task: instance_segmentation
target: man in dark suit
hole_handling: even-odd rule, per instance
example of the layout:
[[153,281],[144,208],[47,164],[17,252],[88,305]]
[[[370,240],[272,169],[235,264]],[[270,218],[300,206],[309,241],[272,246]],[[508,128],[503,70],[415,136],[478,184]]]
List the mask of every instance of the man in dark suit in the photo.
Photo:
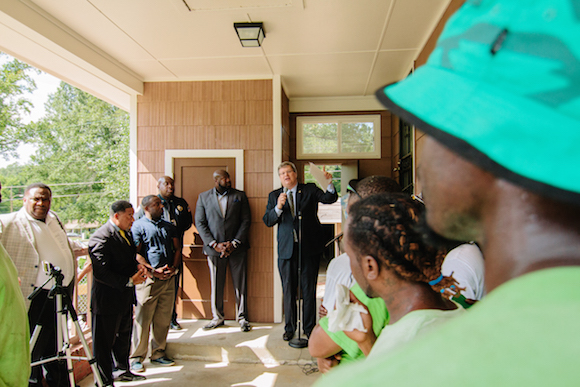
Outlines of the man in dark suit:
[[215,187],[200,194],[197,203],[195,215],[195,224],[204,243],[203,251],[207,256],[211,279],[212,321],[203,328],[207,329],[213,329],[224,324],[223,299],[223,290],[226,277],[227,265],[230,267],[235,292],[237,308],[236,318],[242,331],[246,332],[251,329],[247,314],[247,300],[246,271],[247,251],[249,247],[248,234],[251,222],[251,215],[248,200],[244,192],[232,188],[229,173],[223,170],[216,170],[213,175]]
[[134,284],[142,283],[146,275],[146,268],[136,262],[136,249],[129,231],[133,223],[133,217],[134,211],[131,203],[120,199],[111,205],[110,220],[96,231],[89,241],[89,253],[92,263],[94,280],[92,286],[91,300],[93,351],[105,385],[113,385],[113,360],[112,353],[114,352],[117,368],[124,371],[116,379],[126,381],[142,380],[146,377],[133,374],[129,371],[129,357],[133,319],[133,305],[135,301],[135,295]]
[[[308,338],[316,323],[316,287],[320,258],[324,248],[324,240],[320,237],[322,228],[317,215],[318,203],[330,204],[336,202],[338,197],[332,182],[328,185],[326,193],[314,184],[298,184],[297,177],[297,170],[294,164],[290,162],[283,162],[278,168],[278,173],[283,187],[273,191],[269,195],[266,211],[263,217],[264,223],[270,228],[278,223],[278,263],[283,289],[285,324],[284,340],[288,341],[293,338],[296,327],[297,318],[296,307],[298,275],[298,258],[300,245],[302,252],[301,283],[303,298],[303,330]],[[302,216],[302,227],[301,234],[299,228],[298,215]],[[331,173],[326,172],[327,179],[332,179]],[[298,235],[302,235],[302,242],[298,243]]]

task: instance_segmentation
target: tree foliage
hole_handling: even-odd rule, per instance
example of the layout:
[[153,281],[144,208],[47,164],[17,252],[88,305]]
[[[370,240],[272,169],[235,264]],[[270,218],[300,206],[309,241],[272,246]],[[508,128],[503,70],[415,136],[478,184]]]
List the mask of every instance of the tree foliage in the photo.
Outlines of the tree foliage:
[[2,201],[0,204],[0,214],[9,213],[18,210],[22,205],[23,188],[7,188],[14,186],[23,186],[27,184],[22,173],[23,167],[15,163],[14,163],[0,170],[0,181],[2,185]]
[[0,63],[4,63],[0,66],[0,153],[6,158],[13,155],[21,140],[25,138],[27,134],[22,120],[22,116],[29,113],[33,103],[27,99],[23,95],[36,89],[36,85],[29,73],[37,70],[22,62],[15,59],[8,61],[6,55],[0,52]]
[[57,91],[51,96],[45,106],[47,110],[46,116],[40,121],[29,126],[29,130],[35,135],[26,142],[35,144],[38,148],[28,164],[24,166],[23,174],[28,182],[41,181],[51,186],[53,190],[53,208],[64,221],[77,220],[88,223],[94,221],[105,222],[108,217],[108,210],[111,203],[118,199],[127,199],[129,195],[129,118],[126,112],[72,86],[62,82]]
[[348,153],[363,153],[372,152],[374,149],[374,129],[372,123],[359,122],[361,123],[344,123],[342,126],[342,146],[341,151]]
[[374,130],[373,123],[361,122],[345,123],[320,123],[304,124],[302,140],[303,151],[308,154],[356,153],[361,153],[372,152],[374,149]]

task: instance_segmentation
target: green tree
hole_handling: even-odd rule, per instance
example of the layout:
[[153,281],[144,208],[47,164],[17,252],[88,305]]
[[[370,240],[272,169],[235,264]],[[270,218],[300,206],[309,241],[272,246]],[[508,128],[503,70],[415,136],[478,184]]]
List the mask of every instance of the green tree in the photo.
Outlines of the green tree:
[[15,155],[15,151],[21,141],[27,137],[25,126],[22,122],[22,116],[29,113],[33,104],[22,95],[26,94],[36,89],[36,85],[29,73],[39,71],[16,59],[10,60],[6,54],[0,52],[0,152],[4,158]]
[[23,172],[28,182],[41,181],[50,185],[53,190],[53,208],[65,222],[72,220],[105,222],[108,217],[108,210],[111,202],[118,199],[128,199],[129,193],[129,118],[126,112],[70,85],[62,82],[57,91],[51,96],[46,104],[47,113],[44,119],[29,126],[29,130],[35,135],[26,142],[35,144],[38,148]]
[[26,185],[26,182],[22,173],[23,167],[15,163],[4,168],[0,169],[0,181],[2,185],[2,203],[0,203],[0,214],[8,213],[16,211],[22,207],[23,188],[7,188],[9,187]]
[[342,126],[342,152],[353,153],[361,153],[372,152],[375,146],[374,139],[374,128],[372,123],[361,122],[359,123],[344,123]]
[[315,123],[313,124],[304,124],[303,129],[303,148],[305,153],[323,153],[321,154],[335,153],[339,151],[338,144],[338,123]]

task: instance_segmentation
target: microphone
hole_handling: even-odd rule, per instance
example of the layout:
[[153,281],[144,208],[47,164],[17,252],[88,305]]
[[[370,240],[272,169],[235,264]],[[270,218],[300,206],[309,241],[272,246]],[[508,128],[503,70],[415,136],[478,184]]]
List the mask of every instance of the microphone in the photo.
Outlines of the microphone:
[[[287,194],[288,190],[288,188],[287,187],[283,187],[283,193],[286,194]],[[288,201],[288,196],[287,199]]]

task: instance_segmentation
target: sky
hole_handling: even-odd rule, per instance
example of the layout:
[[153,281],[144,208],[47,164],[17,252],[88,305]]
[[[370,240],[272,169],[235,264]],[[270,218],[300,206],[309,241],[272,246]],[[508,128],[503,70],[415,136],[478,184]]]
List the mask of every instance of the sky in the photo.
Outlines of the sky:
[[[25,94],[25,97],[31,101],[33,105],[33,107],[30,114],[23,117],[23,122],[28,123],[32,121],[36,121],[44,116],[45,112],[44,105],[47,100],[49,95],[55,92],[60,84],[61,80],[55,77],[45,73],[37,74],[31,71],[31,75],[35,81],[37,88],[33,93]],[[26,145],[18,148],[18,153],[19,157],[15,159],[11,158],[7,160],[0,156],[0,168],[3,168],[15,162],[22,164],[26,163],[35,150],[33,146]],[[0,65],[13,59],[8,55],[5,57],[0,58]]]

